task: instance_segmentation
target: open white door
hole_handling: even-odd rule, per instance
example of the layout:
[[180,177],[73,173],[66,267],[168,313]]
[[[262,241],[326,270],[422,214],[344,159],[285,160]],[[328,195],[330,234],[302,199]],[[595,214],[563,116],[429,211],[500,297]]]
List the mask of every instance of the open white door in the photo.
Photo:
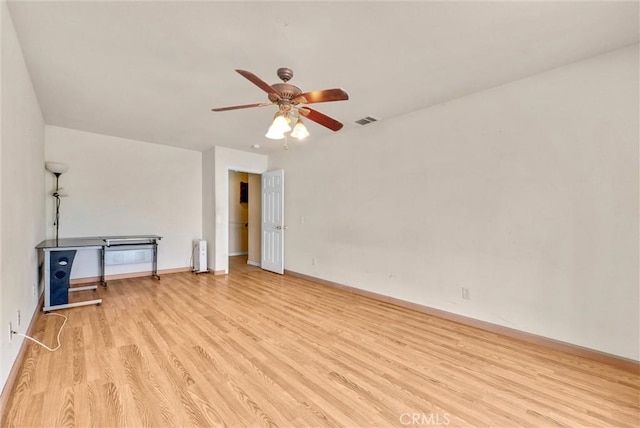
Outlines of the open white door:
[[262,248],[261,267],[266,270],[281,274],[284,274],[284,231],[286,228],[284,225],[284,170],[276,170],[262,174]]

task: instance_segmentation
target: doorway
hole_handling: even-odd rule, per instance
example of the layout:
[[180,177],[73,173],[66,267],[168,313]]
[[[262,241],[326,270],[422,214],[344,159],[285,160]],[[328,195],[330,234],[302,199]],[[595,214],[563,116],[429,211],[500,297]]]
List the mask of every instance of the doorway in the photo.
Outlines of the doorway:
[[245,271],[251,267],[261,267],[261,176],[258,174],[229,170],[229,187],[228,192],[229,198],[228,205],[229,209],[228,236],[229,271]]

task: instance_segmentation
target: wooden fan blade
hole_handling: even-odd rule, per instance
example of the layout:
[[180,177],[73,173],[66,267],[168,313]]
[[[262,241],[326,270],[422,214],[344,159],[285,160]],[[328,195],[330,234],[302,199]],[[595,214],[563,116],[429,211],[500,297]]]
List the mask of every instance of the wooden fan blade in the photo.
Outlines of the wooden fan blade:
[[314,91],[301,94],[294,99],[295,102],[300,103],[306,104],[324,102],[348,100],[349,98],[348,94],[343,90],[339,88],[331,89],[318,91]]
[[278,101],[281,97],[278,91],[268,84],[252,73],[248,71],[236,69],[235,71],[237,72],[247,79],[253,83],[268,94],[274,96]]
[[306,107],[302,108],[299,108],[298,111],[307,118],[313,121],[334,131],[340,130],[343,126],[343,124],[332,118],[324,114],[310,108]]
[[257,107],[262,107],[272,105],[275,103],[253,103],[255,104],[239,105],[220,108],[213,108],[212,111],[217,112],[232,110],[248,108]]

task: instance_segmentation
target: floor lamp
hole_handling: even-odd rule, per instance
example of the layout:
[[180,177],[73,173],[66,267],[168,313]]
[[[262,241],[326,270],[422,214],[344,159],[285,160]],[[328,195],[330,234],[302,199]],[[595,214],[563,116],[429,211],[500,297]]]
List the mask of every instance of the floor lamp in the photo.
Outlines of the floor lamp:
[[59,187],[59,179],[60,175],[68,171],[69,167],[65,164],[54,162],[46,162],[44,167],[56,177],[56,184],[55,191],[51,194],[55,199],[56,206],[55,221],[54,223],[55,227],[55,234],[56,246],[58,246],[59,230],[60,202],[60,198],[68,195],[61,190],[63,189]]

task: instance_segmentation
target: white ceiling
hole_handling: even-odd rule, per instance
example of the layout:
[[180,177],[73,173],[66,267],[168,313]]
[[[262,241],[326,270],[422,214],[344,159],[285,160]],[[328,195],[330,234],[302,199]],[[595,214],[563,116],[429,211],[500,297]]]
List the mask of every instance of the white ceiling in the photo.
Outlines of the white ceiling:
[[[251,151],[251,144],[261,144],[263,153],[282,145],[264,137],[276,106],[215,113],[210,108],[267,101],[266,94],[233,70],[237,68],[249,70],[270,84],[279,82],[275,70],[284,66],[294,69],[292,83],[307,91],[339,87],[349,92],[350,101],[314,104],[316,109],[345,123],[342,133],[361,126],[353,122],[367,115],[384,120],[638,42],[638,2],[238,2],[191,2],[9,1],[9,7],[46,123],[86,131],[199,150],[218,145]],[[312,142],[332,132],[314,123],[307,122]]]

